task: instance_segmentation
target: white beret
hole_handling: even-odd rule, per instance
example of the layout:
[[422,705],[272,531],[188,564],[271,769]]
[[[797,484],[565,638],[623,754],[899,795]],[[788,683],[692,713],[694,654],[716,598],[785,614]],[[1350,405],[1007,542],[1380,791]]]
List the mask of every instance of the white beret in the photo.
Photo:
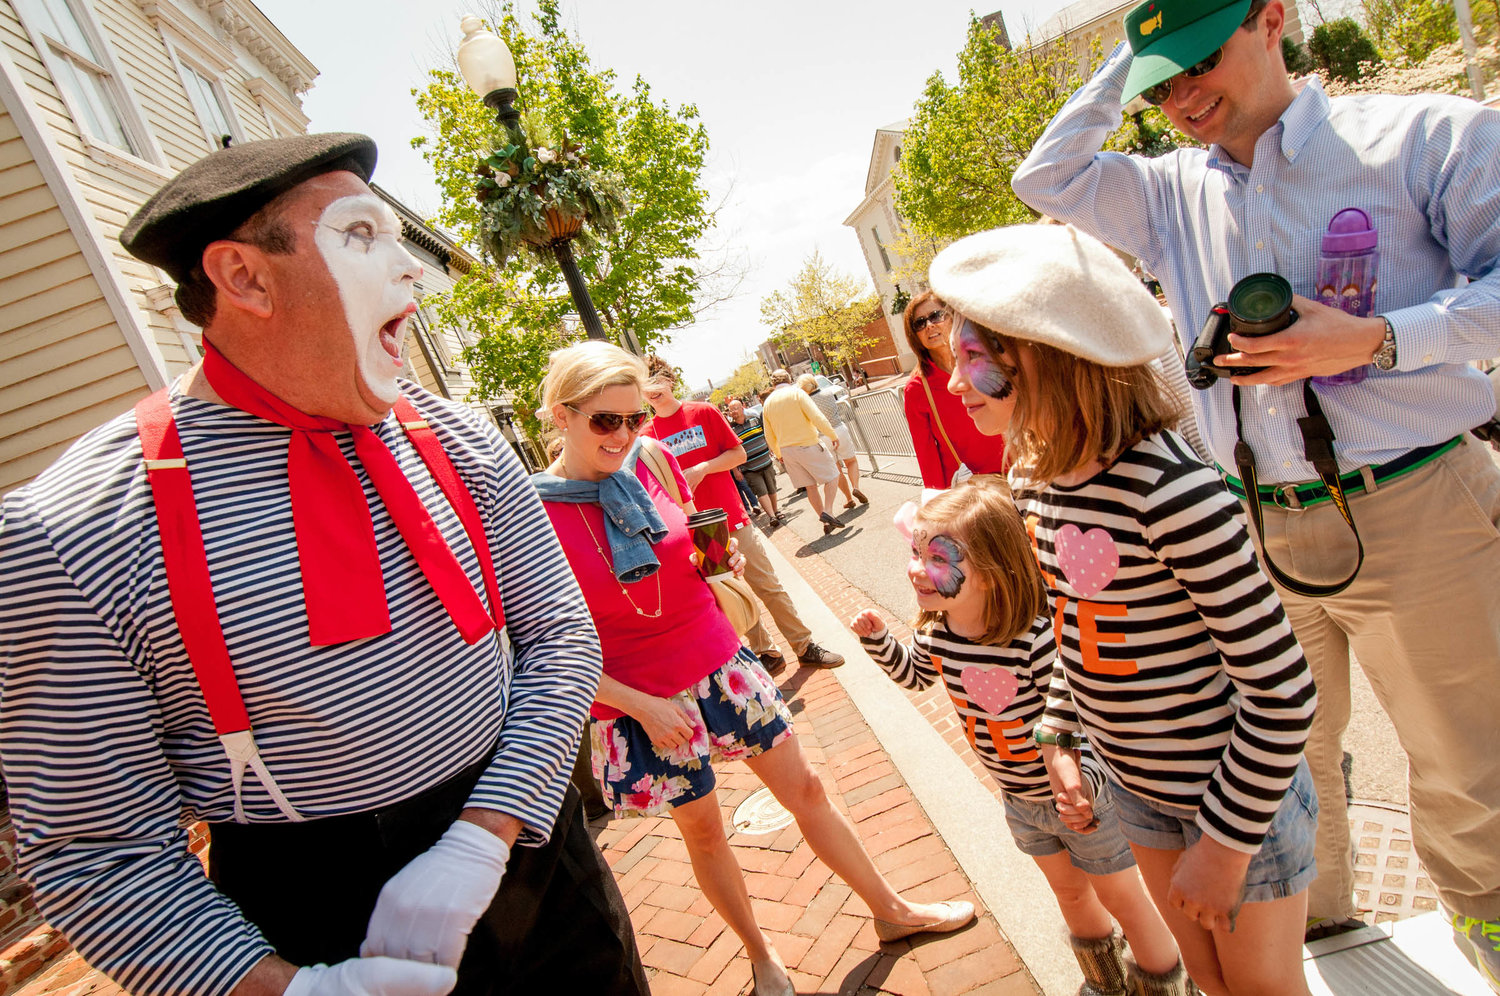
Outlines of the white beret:
[[939,253],[929,268],[929,283],[935,293],[955,311],[979,324],[1008,336],[1045,344],[1105,366],[1126,367],[1148,363],[1168,350],[1174,333],[1158,301],[1110,248],[1070,225],[1029,224],[993,229],[960,239]]

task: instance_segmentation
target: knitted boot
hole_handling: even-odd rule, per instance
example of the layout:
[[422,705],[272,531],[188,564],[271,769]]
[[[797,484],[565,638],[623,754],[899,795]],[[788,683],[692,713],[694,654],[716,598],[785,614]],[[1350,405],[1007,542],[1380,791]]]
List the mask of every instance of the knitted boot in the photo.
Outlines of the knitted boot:
[[1069,942],[1081,968],[1085,980],[1077,996],[1129,996],[1123,958],[1123,936],[1117,929],[1110,936],[1102,938],[1081,938],[1070,935]]
[[1180,958],[1178,963],[1166,973],[1156,974],[1146,972],[1132,961],[1128,966],[1131,987],[1130,992],[1135,996],[1199,996],[1199,990],[1189,977]]

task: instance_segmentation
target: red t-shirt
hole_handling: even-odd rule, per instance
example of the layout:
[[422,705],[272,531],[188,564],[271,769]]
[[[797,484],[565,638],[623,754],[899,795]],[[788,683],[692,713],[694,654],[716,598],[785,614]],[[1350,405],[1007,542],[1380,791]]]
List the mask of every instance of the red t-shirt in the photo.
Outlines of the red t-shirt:
[[[727,420],[712,404],[687,400],[671,417],[656,415],[643,431],[661,442],[683,468],[690,468],[743,445]],[[699,509],[722,508],[727,512],[730,530],[737,530],[749,521],[730,472],[722,471],[706,475],[695,491],[695,506]]]
[[[693,549],[685,513],[655,479],[642,459],[635,470],[668,528],[668,535],[652,548],[661,565],[653,576],[625,586],[628,599],[612,574],[602,508],[597,504],[543,503],[587,603],[600,640],[604,673],[632,688],[666,698],[698,682],[727,662],[740,647],[740,639],[690,559]],[[599,719],[617,718],[623,713],[595,701],[590,714]],[[676,475],[685,500],[691,500],[692,493],[680,474]]]

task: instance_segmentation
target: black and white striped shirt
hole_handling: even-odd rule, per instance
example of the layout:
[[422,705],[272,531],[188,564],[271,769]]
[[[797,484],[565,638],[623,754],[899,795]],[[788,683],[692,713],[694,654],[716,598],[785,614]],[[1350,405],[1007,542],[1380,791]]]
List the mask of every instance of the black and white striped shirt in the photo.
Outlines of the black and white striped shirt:
[[[527,825],[521,844],[544,841],[561,804],[579,731],[601,670],[591,619],[538,498],[505,439],[462,407],[403,385],[442,442],[486,522],[507,621],[506,634],[467,646],[428,584],[360,466],[347,432],[338,438],[368,497],[394,628],[383,636],[331,646],[310,646],[286,476],[288,430],[238,410],[175,394],[173,405],[192,479],[223,630],[263,759],[294,807],[308,819],[364,811],[402,800],[459,772],[498,742],[499,750],[468,803],[511,814]],[[234,818],[230,771],[175,625],[133,412],[88,433],[35,482],[6,496],[0,510],[0,753],[20,842],[20,864],[44,912],[90,962],[134,993],[226,993],[270,949],[259,932],[208,881],[186,847],[186,825]],[[482,597],[484,580],[460,522],[392,415],[377,427]],[[250,823],[284,820],[257,777],[247,774],[242,797]]]
[[[952,632],[942,622],[915,634],[911,644],[898,643],[887,631],[860,640],[872,659],[903,688],[927,689],[941,677],[972,748],[1006,794],[1044,802],[1052,798],[1048,777],[1032,731],[1042,716],[1056,652],[1051,620],[1044,616],[1036,619],[1030,629],[1005,646],[979,644]],[[1102,787],[1102,773],[1086,745],[1081,752],[1081,768],[1098,795]],[[1015,683],[995,679],[997,674],[1007,674]]]
[[1039,491],[1016,475],[1017,499],[1051,590],[1062,666],[1053,675],[1045,723],[1060,730],[1085,730],[1093,747],[1121,785],[1145,798],[1195,811],[1198,825],[1222,844],[1249,853],[1258,848],[1299,761],[1316,700],[1310,673],[1275,592],[1259,568],[1238,505],[1178,435],[1170,432],[1149,437],[1128,449],[1115,463],[1079,486],[1049,485]]

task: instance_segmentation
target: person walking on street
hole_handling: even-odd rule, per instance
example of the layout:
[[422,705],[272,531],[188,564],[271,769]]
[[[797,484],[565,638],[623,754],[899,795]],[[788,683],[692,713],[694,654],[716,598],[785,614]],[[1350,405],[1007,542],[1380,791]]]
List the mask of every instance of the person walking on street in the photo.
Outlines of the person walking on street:
[[[204,360],[167,387],[80,439],[51,468],[0,504],[0,677],[0,753],[19,843],[19,865],[44,913],[89,963],[137,996],[184,993],[311,996],[482,994],[549,989],[642,996],[648,992],[626,908],[567,781],[576,742],[601,672],[600,648],[583,598],[517,456],[492,423],[403,379],[400,351],[422,267],[401,245],[401,221],[368,185],[377,148],[362,134],[316,134],[234,145],[203,158],[166,183],[123,228],[122,245],[175,279],[182,315],[203,328]],[[208,877],[187,847],[187,825],[201,819],[211,828]]]
[[765,438],[761,419],[747,415],[743,402],[738,399],[733,399],[728,403],[730,424],[746,451],[746,461],[739,469],[743,478],[752,491],[769,510],[769,525],[774,528],[781,525],[779,513],[774,459]]
[[809,396],[792,382],[791,376],[784,368],[772,372],[773,391],[763,404],[762,419],[766,440],[772,453],[785,464],[789,478],[795,486],[806,489],[808,501],[822,523],[824,536],[845,525],[830,512],[840,477],[837,465],[829,450],[819,444],[819,435],[828,439],[830,447],[837,446],[837,440],[833,428]]
[[[648,359],[645,397],[655,414],[642,433],[658,440],[678,461],[700,508],[723,508],[728,515],[730,529],[745,559],[745,579],[771,615],[803,666],[827,668],[841,666],[846,658],[817,644],[778,577],[759,531],[751,526],[738,497],[730,471],[746,462],[747,451],[728,422],[715,406],[702,402],[680,402],[673,393],[676,382],[675,371],[657,356]],[[745,637],[770,674],[779,674],[785,667],[784,658],[762,623],[758,621]]]
[[797,379],[798,386],[809,395],[835,430],[834,458],[841,468],[839,486],[845,496],[845,509],[854,508],[857,500],[859,504],[868,504],[868,498],[858,489],[859,477],[858,463],[851,432],[839,413],[838,402],[831,391],[820,390],[817,379],[809,375],[803,375]]
[[[1500,147],[1500,112],[1452,96],[1358,94],[1329,98],[1316,79],[1289,81],[1280,46],[1290,7],[1281,0],[1152,0],[1129,13],[1123,43],[1063,108],[1013,177],[1014,190],[1025,203],[1139,258],[1160,281],[1185,344],[1239,280],[1256,273],[1278,274],[1291,284],[1297,321],[1282,332],[1254,337],[1231,334],[1212,361],[1237,370],[1195,394],[1195,414],[1221,473],[1252,515],[1262,560],[1272,570],[1292,625],[1307,653],[1321,698],[1306,749],[1322,805],[1309,927],[1333,926],[1355,912],[1341,740],[1350,718],[1350,655],[1356,655],[1408,755],[1413,844],[1462,942],[1474,950],[1492,988],[1500,992],[1500,763],[1474,731],[1493,729],[1500,701],[1500,471],[1468,432],[1493,415],[1494,395],[1472,361],[1500,355],[1500,231],[1493,206],[1500,193],[1500,157],[1472,152]],[[1321,245],[1335,218],[1352,206],[1363,212],[1379,254],[1378,296],[1349,313],[1316,301]],[[1205,145],[1153,159],[1099,151],[1118,123],[1120,103],[1139,94],[1159,106],[1176,128]]]

